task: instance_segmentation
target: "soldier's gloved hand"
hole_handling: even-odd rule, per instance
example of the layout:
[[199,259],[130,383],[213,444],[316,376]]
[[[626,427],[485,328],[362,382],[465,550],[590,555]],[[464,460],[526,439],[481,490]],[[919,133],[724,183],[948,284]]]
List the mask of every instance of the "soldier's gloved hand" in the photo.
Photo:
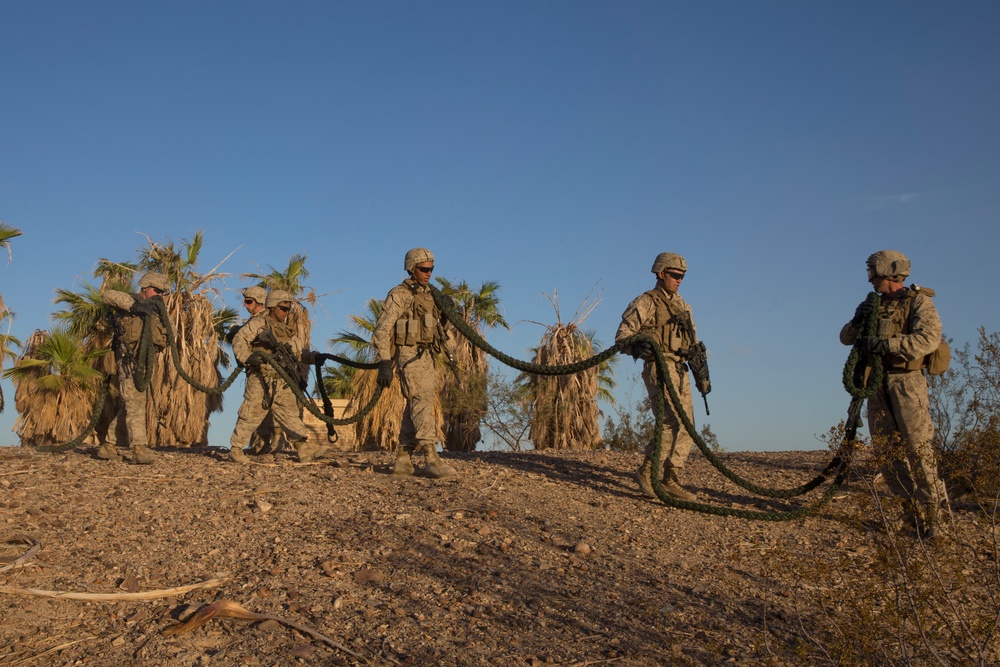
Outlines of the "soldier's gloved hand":
[[632,345],[629,353],[635,359],[652,360],[655,356],[655,351],[652,343],[648,341],[641,341]]
[[393,378],[393,369],[391,360],[385,360],[380,362],[376,379],[377,385],[383,388],[387,388],[391,385]]
[[136,301],[129,310],[130,314],[144,316],[154,314],[158,311],[153,303]]
[[873,336],[863,338],[863,345],[868,352],[873,355],[883,355],[889,352],[889,340]]
[[873,305],[866,300],[857,307],[856,311],[851,323],[855,329],[860,329],[873,310]]
[[261,367],[261,358],[259,354],[253,353],[243,364],[247,369],[254,370],[259,370]]

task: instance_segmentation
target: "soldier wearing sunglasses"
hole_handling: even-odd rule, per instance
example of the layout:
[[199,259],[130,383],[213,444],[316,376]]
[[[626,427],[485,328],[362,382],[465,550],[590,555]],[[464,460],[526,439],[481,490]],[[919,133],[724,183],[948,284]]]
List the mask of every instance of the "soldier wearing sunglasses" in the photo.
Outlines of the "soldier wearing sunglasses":
[[397,373],[405,403],[393,475],[415,475],[410,453],[416,452],[425,454],[424,475],[435,479],[456,475],[455,469],[441,459],[438,453],[437,424],[434,412],[434,402],[437,391],[437,374],[433,355],[440,351],[444,342],[444,333],[441,323],[441,313],[434,302],[429,285],[434,266],[434,255],[427,248],[412,248],[404,256],[404,269],[410,276],[389,292],[375,326],[372,341],[377,351],[380,364],[376,382],[384,388],[390,387]]
[[162,296],[170,290],[165,275],[155,272],[148,272],[139,279],[139,293],[131,294],[113,290],[104,291],[102,301],[113,309],[115,324],[113,347],[121,408],[108,427],[105,441],[99,447],[96,457],[106,460],[121,460],[116,447],[120,435],[126,435],[131,449],[131,461],[136,464],[152,464],[156,458],[149,448],[146,418],[148,386],[140,390],[135,383],[135,363],[144,329],[150,328],[150,340],[157,350],[165,349],[167,343],[166,330],[159,316],[157,300],[162,301]]
[[302,363],[312,363],[314,356],[312,351],[302,349],[296,324],[289,316],[295,301],[293,294],[283,290],[273,290],[267,296],[264,309],[259,309],[237,333],[233,340],[233,353],[239,363],[248,367],[243,402],[239,410],[237,422],[230,440],[230,460],[243,464],[250,462],[243,451],[254,432],[270,414],[274,426],[282,428],[296,452],[299,462],[309,462],[324,452],[326,448],[308,441],[309,431],[301,419],[298,401],[294,392],[272,366],[258,363],[254,353],[261,352],[273,355],[278,352],[278,346],[287,347],[291,356]]
[[[616,334],[616,343],[638,333],[646,334],[656,341],[666,359],[666,371],[680,398],[682,406],[689,420],[693,423],[693,407],[691,387],[685,361],[690,351],[698,342],[690,308],[678,291],[687,271],[687,262],[680,254],[665,252],[655,258],[651,271],[656,277],[656,286],[632,301],[622,315],[622,321]],[[666,393],[662,438],[663,465],[662,480],[664,492],[673,499],[692,502],[697,497],[681,486],[676,472],[684,466],[693,442],[676,411],[670,396]],[[657,373],[652,346],[648,342],[633,346],[629,354],[644,361],[642,376],[652,405],[660,391],[662,382]],[[653,442],[651,439],[644,452],[644,459],[635,476],[642,491],[652,497],[656,497],[651,483]]]

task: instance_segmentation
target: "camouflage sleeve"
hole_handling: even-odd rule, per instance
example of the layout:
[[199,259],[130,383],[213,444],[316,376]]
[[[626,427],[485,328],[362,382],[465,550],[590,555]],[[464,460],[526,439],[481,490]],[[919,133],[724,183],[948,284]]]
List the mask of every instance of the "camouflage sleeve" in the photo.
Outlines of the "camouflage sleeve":
[[412,300],[412,296],[408,288],[404,285],[399,285],[389,292],[383,304],[383,308],[376,322],[372,338],[372,342],[377,351],[378,357],[380,361],[390,360],[394,349],[395,323],[403,314],[409,310]]
[[135,299],[132,295],[122,292],[113,290],[109,290],[103,293],[102,298],[104,304],[123,311],[129,311],[135,303]]
[[253,352],[251,345],[253,341],[267,325],[264,316],[260,315],[255,315],[241,327],[235,336],[232,345],[233,353],[236,359],[240,364],[244,364]]
[[854,345],[858,337],[858,330],[854,327],[852,322],[847,322],[842,328],[839,335],[840,342],[845,345]]
[[922,294],[918,294],[913,297],[909,318],[909,333],[892,337],[889,341],[889,353],[898,354],[907,361],[919,359],[935,351],[938,347],[942,338],[942,326],[939,316],[931,298]]
[[628,306],[622,315],[622,320],[616,333],[615,338],[615,342],[617,343],[639,332],[643,324],[650,320],[654,306],[653,302],[646,294],[642,294],[633,300]]

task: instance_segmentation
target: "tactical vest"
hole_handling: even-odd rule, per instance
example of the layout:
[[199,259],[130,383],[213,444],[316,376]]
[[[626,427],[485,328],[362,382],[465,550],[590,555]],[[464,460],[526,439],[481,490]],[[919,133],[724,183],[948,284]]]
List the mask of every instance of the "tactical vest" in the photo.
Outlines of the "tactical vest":
[[663,351],[676,354],[683,353],[696,342],[684,327],[678,325],[675,316],[688,317],[688,312],[674,304],[661,289],[653,289],[644,293],[653,299],[655,306],[653,322],[644,323],[640,329],[640,333],[648,335],[655,339]]
[[[888,339],[900,335],[906,335],[911,333],[910,317],[914,295],[923,294],[928,297],[934,297],[935,291],[929,288],[908,288],[905,295],[897,299],[885,298],[881,299],[880,312],[877,331],[878,338]],[[950,350],[946,342],[942,340],[935,352],[917,359],[907,360],[896,354],[887,354],[884,359],[885,368],[894,371],[916,371],[927,367],[936,375],[942,373],[947,369]],[[944,368],[940,368],[942,356]]]
[[[292,345],[293,349],[296,347],[293,342],[297,336],[297,328],[288,322],[281,322],[271,317],[266,317],[266,328],[270,329],[277,341],[282,345],[288,343]],[[258,335],[251,343],[251,349],[255,352],[259,351],[268,352],[274,352],[269,348],[261,343]]]
[[[133,354],[137,351],[142,335],[145,320],[144,316],[125,313],[120,316],[124,340]],[[153,314],[148,318],[151,325],[151,341],[158,350],[164,349],[167,345],[166,330],[158,314]],[[137,295],[132,295],[137,302],[142,298]]]
[[411,291],[412,299],[409,312],[395,322],[395,346],[413,346],[420,345],[435,346],[439,343],[440,337],[436,307],[431,292],[427,289],[422,289],[415,281],[403,281]]

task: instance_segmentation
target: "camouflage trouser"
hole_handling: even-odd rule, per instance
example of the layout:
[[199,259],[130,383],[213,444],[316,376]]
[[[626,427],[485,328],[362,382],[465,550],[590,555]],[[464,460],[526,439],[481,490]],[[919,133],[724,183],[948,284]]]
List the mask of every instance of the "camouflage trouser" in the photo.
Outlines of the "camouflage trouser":
[[399,445],[407,449],[420,451],[423,446],[435,446],[437,442],[437,426],[434,413],[434,400],[437,389],[437,377],[433,355],[429,350],[420,354],[416,346],[405,346],[400,348],[397,360],[402,393],[406,401],[399,436]]
[[148,447],[149,443],[147,434],[146,415],[147,392],[141,392],[136,389],[131,373],[122,369],[123,365],[119,360],[118,386],[122,401],[122,407],[109,425],[106,440],[109,445],[116,446],[119,430],[124,422],[130,448],[143,447]]
[[915,501],[928,508],[936,508],[939,504],[947,502],[947,493],[942,480],[938,477],[937,464],[933,447],[934,427],[930,417],[927,382],[921,371],[899,373],[887,373],[884,383],[868,401],[868,419],[870,434],[883,449],[875,454],[887,455],[885,447],[890,445],[894,437],[898,437],[903,451],[902,456],[895,456],[881,468],[884,480],[895,494]]
[[282,379],[274,377],[264,377],[255,372],[247,374],[243,402],[239,408],[237,422],[230,440],[231,445],[241,449],[248,444],[253,433],[270,412],[276,426],[284,429],[290,441],[295,442],[306,440],[308,436],[308,430],[299,415],[298,402],[293,392]]
[[[683,468],[694,442],[676,413],[669,393],[664,386],[664,418],[663,422],[661,455],[664,467]],[[690,382],[686,367],[667,359],[666,368],[671,382],[679,395],[685,413],[693,424],[693,406]],[[650,401],[651,407],[655,405],[656,397],[660,391],[655,364],[647,362],[644,366],[642,375]],[[651,456],[655,442],[651,439],[644,452],[647,457]]]

